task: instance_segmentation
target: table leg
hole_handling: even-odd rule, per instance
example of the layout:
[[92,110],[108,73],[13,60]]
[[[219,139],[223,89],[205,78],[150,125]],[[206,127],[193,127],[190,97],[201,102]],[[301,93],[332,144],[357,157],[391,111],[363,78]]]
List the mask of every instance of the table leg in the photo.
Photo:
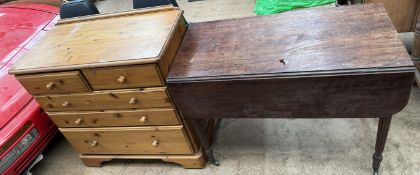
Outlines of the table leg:
[[376,142],[375,148],[375,152],[373,155],[373,161],[372,166],[374,171],[374,175],[378,175],[380,164],[383,158],[382,155],[382,153],[384,149],[388,134],[392,118],[392,116],[388,117],[379,118],[378,128]]
[[197,134],[202,145],[207,156],[209,161],[213,163],[214,165],[218,166],[221,164],[216,160],[215,160],[213,152],[210,146],[210,144],[208,140],[206,133],[205,135],[205,130],[203,129],[199,123],[199,119],[191,119],[191,122]]

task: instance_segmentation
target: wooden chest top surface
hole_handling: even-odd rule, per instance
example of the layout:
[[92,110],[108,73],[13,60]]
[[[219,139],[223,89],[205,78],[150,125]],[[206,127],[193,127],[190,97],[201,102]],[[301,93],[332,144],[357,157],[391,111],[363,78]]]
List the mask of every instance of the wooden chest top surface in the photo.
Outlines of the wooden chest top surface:
[[98,15],[83,17],[61,21],[36,45],[22,58],[17,62],[11,72],[16,74],[53,71],[69,70],[90,67],[101,67],[113,65],[120,65],[150,63],[158,61],[162,52],[165,48],[178,20],[182,20],[182,10],[171,7],[160,7],[150,9],[138,10],[106,15]]
[[194,81],[210,79],[241,78],[293,75],[342,73],[366,71],[372,72],[379,71],[407,70],[412,71],[413,65],[406,51],[383,6],[378,3],[336,8],[318,8],[295,11],[275,15],[198,23],[191,24],[186,34],[182,45],[178,52],[171,69],[167,81],[172,82],[190,80]]

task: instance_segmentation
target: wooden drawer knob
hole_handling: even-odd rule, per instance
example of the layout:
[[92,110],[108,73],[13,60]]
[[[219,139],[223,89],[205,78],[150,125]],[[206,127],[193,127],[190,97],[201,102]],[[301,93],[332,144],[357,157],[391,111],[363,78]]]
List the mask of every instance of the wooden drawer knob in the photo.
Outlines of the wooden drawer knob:
[[119,76],[119,78],[117,80],[118,83],[123,84],[126,82],[126,77],[124,76]]
[[139,119],[140,123],[145,123],[147,121],[147,117],[145,116],[143,116]]
[[67,101],[66,101],[62,103],[62,106],[65,107],[69,107],[70,105],[71,104]]
[[133,99],[132,97],[129,101],[129,104],[133,105],[137,103],[137,99],[133,97]]
[[55,87],[55,83],[53,82],[49,82],[48,84],[47,82],[46,88],[51,90]]
[[75,123],[76,125],[80,125],[83,121],[83,120],[79,118],[77,119],[76,119]]
[[99,143],[95,140],[93,140],[91,144],[92,147],[96,147],[98,144]]
[[153,147],[157,147],[159,145],[159,141],[158,140],[154,140],[152,143],[152,144]]

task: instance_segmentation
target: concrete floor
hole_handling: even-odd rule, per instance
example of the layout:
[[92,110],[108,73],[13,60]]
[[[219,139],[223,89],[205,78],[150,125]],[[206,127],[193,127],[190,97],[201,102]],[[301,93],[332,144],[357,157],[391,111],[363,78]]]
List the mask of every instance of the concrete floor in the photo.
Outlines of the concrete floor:
[[[196,22],[216,20],[223,19],[236,18],[250,16],[257,16],[253,11],[255,0],[206,0],[190,2],[186,0],[177,0],[178,3],[181,9],[185,11],[184,15],[189,22]],[[101,1],[97,1],[96,5],[101,13],[111,13],[113,12],[131,10],[132,8],[132,0],[103,0]]]
[[[60,137],[43,153],[45,157],[32,171],[34,175],[112,175],[116,174],[131,175],[142,175],[163,174],[168,175],[183,174],[200,175],[204,174],[215,175],[244,175],[248,174],[269,175],[277,174],[286,175],[334,175],[338,174],[353,175],[371,174],[371,157],[373,153],[378,119],[257,119],[227,119],[222,121],[221,125],[213,145],[216,157],[220,160],[222,166],[218,167],[209,164],[204,170],[192,170],[184,169],[176,164],[168,163],[158,160],[116,160],[106,163],[100,168],[86,168],[78,158],[78,153],[72,149],[67,141]],[[420,173],[420,89],[413,87],[410,100],[406,108],[394,117],[385,149],[381,170],[382,175],[414,175]],[[179,4],[185,11],[185,15],[188,21],[193,22],[249,16],[255,15],[252,11],[254,0],[212,0],[198,1],[189,3],[183,0]],[[97,2],[99,8],[102,13],[131,9],[131,0],[106,0]]]

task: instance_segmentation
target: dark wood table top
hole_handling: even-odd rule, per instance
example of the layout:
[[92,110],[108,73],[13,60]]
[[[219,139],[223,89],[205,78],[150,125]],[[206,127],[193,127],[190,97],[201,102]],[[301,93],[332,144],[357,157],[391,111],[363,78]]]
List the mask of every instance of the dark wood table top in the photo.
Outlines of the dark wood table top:
[[220,79],[280,76],[308,75],[321,74],[342,74],[358,72],[392,72],[396,70],[413,71],[413,65],[405,49],[384,8],[381,4],[366,4],[346,7],[332,8],[317,8],[294,11],[274,15],[197,23],[191,24],[187,32],[182,45],[173,64],[172,69],[168,78],[168,82],[179,81],[193,81],[211,79]]

